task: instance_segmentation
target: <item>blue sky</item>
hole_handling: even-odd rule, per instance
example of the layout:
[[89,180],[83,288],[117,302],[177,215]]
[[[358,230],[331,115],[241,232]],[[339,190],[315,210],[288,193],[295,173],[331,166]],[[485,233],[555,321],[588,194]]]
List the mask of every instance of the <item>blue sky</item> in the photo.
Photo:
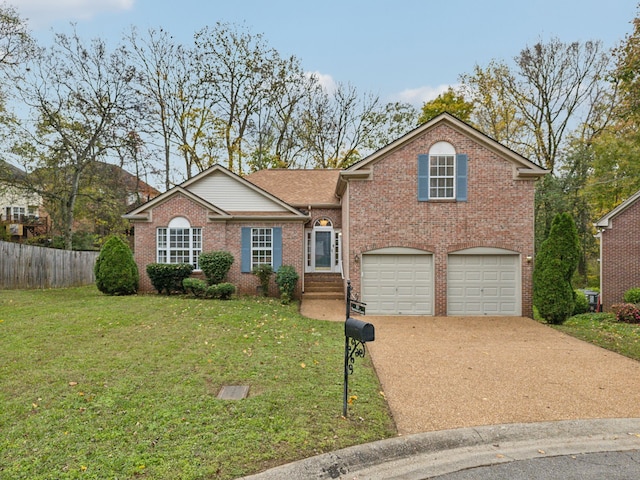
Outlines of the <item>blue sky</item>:
[[22,17],[29,19],[30,29],[43,44],[52,38],[51,32],[69,31],[71,22],[75,22],[81,35],[87,38],[98,36],[118,40],[132,24],[141,29],[162,27],[172,33],[178,42],[189,43],[197,30],[220,21],[245,25],[251,32],[263,34],[266,41],[283,55],[297,55],[306,70],[317,73],[328,82],[350,83],[360,91],[379,95],[382,101],[405,101],[418,106],[457,82],[460,74],[472,72],[474,65],[485,65],[492,59],[510,61],[525,46],[554,37],[567,41],[601,40],[607,48],[618,45],[632,30],[631,22],[638,12],[637,3],[632,0],[535,0],[524,2],[516,0],[393,0],[329,0],[309,2],[300,0],[4,0],[17,8]]

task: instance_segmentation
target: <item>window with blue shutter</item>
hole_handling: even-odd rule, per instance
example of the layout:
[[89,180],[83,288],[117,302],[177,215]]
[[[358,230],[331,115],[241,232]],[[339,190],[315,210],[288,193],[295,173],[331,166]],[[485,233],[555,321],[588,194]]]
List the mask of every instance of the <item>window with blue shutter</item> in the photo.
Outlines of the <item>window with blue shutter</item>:
[[271,265],[275,272],[282,264],[282,227],[267,228],[261,227],[257,228],[247,227],[242,227],[241,232],[241,271],[245,273],[251,273],[255,266],[263,264]]
[[429,201],[429,154],[422,154],[418,156],[418,201]]
[[252,271],[251,262],[251,227],[243,227],[241,230],[241,271],[245,273],[249,273]]
[[468,156],[465,154],[458,154],[456,157],[456,199],[459,201],[467,201],[467,194],[468,172]]
[[453,146],[447,142],[438,142],[430,148],[429,154],[418,154],[418,201],[441,200],[448,200],[467,201],[468,191],[467,187],[468,181],[468,156],[464,154],[456,154]]

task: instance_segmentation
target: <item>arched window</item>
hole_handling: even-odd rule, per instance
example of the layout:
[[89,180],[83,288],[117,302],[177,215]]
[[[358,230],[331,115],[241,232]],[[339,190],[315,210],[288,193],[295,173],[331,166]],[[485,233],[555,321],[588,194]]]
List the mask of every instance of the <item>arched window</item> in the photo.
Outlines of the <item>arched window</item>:
[[202,250],[202,228],[192,228],[188,219],[181,217],[176,217],[170,221],[168,227],[161,227],[157,229],[157,262],[173,264],[186,263],[193,265],[195,269],[199,269],[199,257]]
[[429,198],[434,199],[455,199],[455,163],[456,153],[454,147],[447,142],[437,142],[429,149]]
[[468,154],[456,153],[454,146],[447,142],[441,141],[431,146],[428,153],[418,155],[418,201],[441,200],[448,200],[467,201]]
[[332,227],[333,225],[331,220],[327,218],[323,218],[316,220],[314,224],[314,227]]

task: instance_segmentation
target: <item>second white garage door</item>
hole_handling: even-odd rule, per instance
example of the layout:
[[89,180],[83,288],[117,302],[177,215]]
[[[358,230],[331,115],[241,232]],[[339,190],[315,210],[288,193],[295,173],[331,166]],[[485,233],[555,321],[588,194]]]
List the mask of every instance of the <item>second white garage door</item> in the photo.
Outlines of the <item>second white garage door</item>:
[[367,304],[366,308],[367,314],[390,315],[433,315],[433,263],[431,254],[397,254],[398,249],[389,249],[388,253],[370,253],[362,255],[362,300]]
[[448,257],[447,291],[448,290],[447,314],[451,316],[456,315],[521,315],[519,255],[510,254],[486,255],[454,255]]

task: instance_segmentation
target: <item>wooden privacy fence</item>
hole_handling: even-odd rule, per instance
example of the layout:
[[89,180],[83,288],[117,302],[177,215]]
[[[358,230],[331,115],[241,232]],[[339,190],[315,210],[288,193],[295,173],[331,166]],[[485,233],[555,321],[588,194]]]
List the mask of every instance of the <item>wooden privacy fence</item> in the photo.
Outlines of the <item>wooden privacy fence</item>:
[[95,282],[94,271],[94,265],[99,252],[69,251],[0,241],[0,289],[20,289],[59,288],[91,284]]

